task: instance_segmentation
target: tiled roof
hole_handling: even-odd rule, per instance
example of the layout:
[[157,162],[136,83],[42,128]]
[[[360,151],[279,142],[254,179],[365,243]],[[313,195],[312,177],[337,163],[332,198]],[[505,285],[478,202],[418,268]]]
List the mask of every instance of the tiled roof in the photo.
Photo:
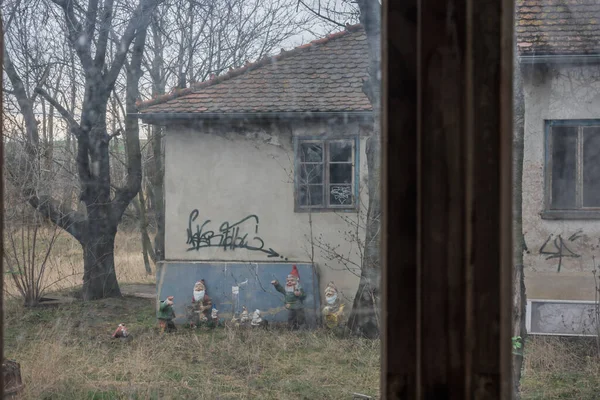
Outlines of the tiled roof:
[[517,0],[517,16],[516,27],[517,43],[520,55],[577,55],[596,54],[600,53],[600,0]]
[[347,26],[345,30],[311,42],[291,50],[258,61],[209,80],[142,103],[137,103],[140,114],[161,113],[224,113],[247,112],[302,112],[367,111],[371,110],[371,105],[362,90],[363,81],[368,75],[368,51],[364,29],[359,25]]

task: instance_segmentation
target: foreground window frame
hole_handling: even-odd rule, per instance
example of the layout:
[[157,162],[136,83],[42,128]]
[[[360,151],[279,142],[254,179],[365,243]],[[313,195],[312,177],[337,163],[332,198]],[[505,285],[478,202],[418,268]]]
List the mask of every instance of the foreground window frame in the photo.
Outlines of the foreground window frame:
[[[600,135],[600,119],[563,119],[559,120],[544,120],[544,135],[545,156],[544,163],[544,209],[540,216],[545,219],[600,219],[600,204],[593,206],[585,205],[585,174],[584,161],[586,156],[585,149],[585,137],[592,128],[598,131],[592,134]],[[555,129],[572,129],[575,137],[574,149],[575,153],[574,160],[562,161],[575,163],[574,180],[575,199],[573,205],[554,204],[558,202],[552,197],[556,186],[554,171],[557,162],[554,158],[555,154]]]

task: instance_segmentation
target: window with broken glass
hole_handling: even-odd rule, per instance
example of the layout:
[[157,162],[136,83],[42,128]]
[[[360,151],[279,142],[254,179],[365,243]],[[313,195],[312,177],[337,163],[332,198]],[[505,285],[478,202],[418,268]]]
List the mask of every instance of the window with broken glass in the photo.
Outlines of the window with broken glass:
[[572,218],[596,216],[600,218],[600,153],[600,120],[575,121],[571,120],[555,120],[547,122],[546,193],[546,207],[545,216],[553,218]]
[[296,207],[297,211],[320,209],[356,209],[357,198],[356,193],[357,189],[355,175],[358,167],[355,165],[357,144],[355,139],[329,139],[325,140],[305,139],[298,139],[297,144],[295,181],[296,179]]

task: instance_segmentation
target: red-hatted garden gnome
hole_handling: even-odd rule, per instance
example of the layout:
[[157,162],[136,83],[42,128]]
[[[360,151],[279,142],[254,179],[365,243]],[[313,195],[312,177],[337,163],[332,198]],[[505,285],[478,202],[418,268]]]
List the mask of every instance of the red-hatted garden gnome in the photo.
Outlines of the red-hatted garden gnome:
[[199,324],[208,322],[210,319],[212,307],[212,300],[206,293],[206,282],[202,279],[195,283],[193,290],[192,303],[188,308],[187,312],[188,320],[190,327],[194,328],[198,326]]
[[324,292],[325,296],[325,300],[326,304],[322,311],[325,326],[330,329],[333,329],[338,327],[340,323],[343,316],[344,305],[338,296],[338,291],[336,287],[333,282],[329,282]]
[[303,301],[307,296],[301,286],[300,281],[299,273],[296,265],[293,265],[291,273],[287,276],[285,288],[281,286],[277,280],[270,282],[274,285],[275,289],[285,295],[285,306],[288,311],[288,324],[291,329],[297,329],[305,326],[305,317]]
[[158,315],[158,319],[160,331],[161,334],[165,332],[170,332],[176,330],[173,320],[176,316],[173,309],[174,301],[174,296],[168,296],[166,300],[160,302]]
[[112,334],[112,338],[125,338],[128,336],[128,332],[126,328],[124,323],[120,323],[114,333]]

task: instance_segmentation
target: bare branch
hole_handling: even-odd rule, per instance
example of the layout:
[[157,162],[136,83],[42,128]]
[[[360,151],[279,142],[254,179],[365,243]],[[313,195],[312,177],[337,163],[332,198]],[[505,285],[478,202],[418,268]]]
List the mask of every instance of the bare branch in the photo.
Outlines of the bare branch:
[[315,10],[311,7],[306,4],[301,0],[298,0],[298,4],[301,4],[308,10],[316,16],[322,19],[341,27],[345,28],[345,24],[341,23],[330,18],[324,15],[319,11]]
[[111,91],[126,60],[128,50],[130,45],[137,35],[143,35],[145,39],[145,33],[151,17],[152,11],[163,0],[142,0],[134,12],[120,41],[117,46],[117,51],[111,66],[104,79],[108,92]]
[[50,104],[56,108],[56,109],[71,126],[75,128],[76,132],[72,132],[76,135],[74,136],[79,136],[80,128],[79,124],[75,120],[71,114],[63,107],[51,96],[43,89],[38,87],[34,90],[47,100]]
[[82,25],[75,15],[74,8],[74,0],[50,0],[55,4],[62,8],[66,25],[69,33],[69,40],[76,52],[86,73],[87,74],[92,73],[93,65],[93,61],[91,55],[91,36],[88,36]]

